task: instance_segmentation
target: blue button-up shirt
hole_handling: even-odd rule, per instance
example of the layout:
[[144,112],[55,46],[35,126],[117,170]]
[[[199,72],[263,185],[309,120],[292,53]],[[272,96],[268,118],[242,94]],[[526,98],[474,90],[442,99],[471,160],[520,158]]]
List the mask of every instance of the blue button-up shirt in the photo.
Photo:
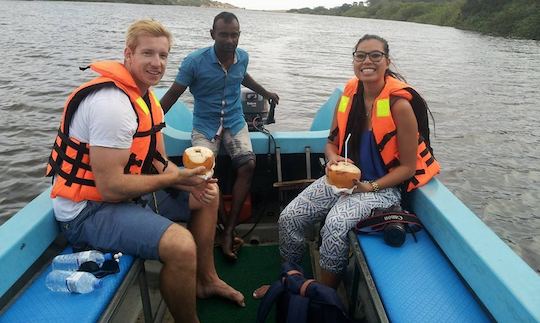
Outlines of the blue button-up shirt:
[[234,62],[227,71],[221,65],[217,57],[213,46],[194,51],[185,58],[181,64],[175,82],[188,87],[194,98],[193,128],[205,135],[210,141],[220,131],[220,127],[227,128],[234,134],[238,133],[245,125],[240,95],[240,87],[246,73],[249,59],[247,52],[241,49],[236,49]]

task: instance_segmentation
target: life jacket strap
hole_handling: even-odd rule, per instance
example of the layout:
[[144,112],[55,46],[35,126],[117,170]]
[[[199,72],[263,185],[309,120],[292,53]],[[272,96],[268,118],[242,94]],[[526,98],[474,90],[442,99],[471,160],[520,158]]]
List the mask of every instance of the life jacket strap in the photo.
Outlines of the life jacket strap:
[[156,150],[153,157],[155,159],[162,163],[164,166],[162,170],[163,171],[165,171],[169,164],[169,161],[164,158],[159,151]]
[[57,133],[59,138],[60,138],[62,143],[78,151],[82,151],[83,154],[89,154],[89,149],[86,143],[79,143],[75,142],[59,128]]
[[94,180],[87,179],[81,178],[75,176],[70,173],[67,173],[61,169],[61,167],[53,160],[51,155],[49,162],[50,167],[51,165],[52,170],[47,176],[57,175],[65,179],[66,181],[66,186],[71,186],[73,183],[82,185],[91,186],[96,186]]
[[385,168],[388,170],[389,170],[396,167],[400,165],[400,162],[398,158],[395,158],[392,160],[387,164],[385,164]]
[[397,133],[397,129],[385,134],[381,140],[377,145],[378,150],[381,151],[383,150],[385,146]]
[[420,156],[423,157],[424,157],[429,153],[429,149],[427,147],[422,151],[420,152]]
[[[75,142],[59,129],[58,130],[58,136],[60,139],[60,146],[56,141],[53,145],[53,149],[56,153],[56,159],[53,158],[53,154],[50,155],[48,162],[52,170],[45,176],[49,176],[58,175],[66,180],[65,186],[70,186],[74,183],[91,186],[95,186],[95,182],[92,180],[76,177],[80,168],[89,171],[91,170],[90,165],[84,163],[83,160],[84,156],[89,154],[89,149],[85,143],[79,143]],[[72,165],[70,173],[63,171],[61,167],[64,161]],[[75,159],[67,155],[66,151],[69,146],[77,152]]]
[[142,165],[143,161],[142,159],[137,159],[137,156],[133,153],[131,153],[129,157],[128,161],[124,169],[124,174],[129,174],[131,166],[135,165],[139,167]]
[[160,131],[165,127],[165,123],[163,121],[162,123],[152,126],[152,128],[150,130],[146,131],[136,132],[134,136],[133,136],[134,138],[138,137],[142,137],[154,135]]

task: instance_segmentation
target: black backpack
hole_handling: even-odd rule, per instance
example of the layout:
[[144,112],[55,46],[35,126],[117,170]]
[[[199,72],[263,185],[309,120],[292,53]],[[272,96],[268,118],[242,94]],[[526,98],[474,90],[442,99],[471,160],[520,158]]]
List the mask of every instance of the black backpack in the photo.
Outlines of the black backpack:
[[291,262],[286,262],[282,264],[282,271],[279,280],[273,283],[262,300],[258,308],[257,319],[256,323],[264,323],[274,303],[276,304],[276,322],[281,323],[351,323],[352,321],[347,317],[345,309],[335,290],[312,279],[305,279],[302,268],[298,265]]

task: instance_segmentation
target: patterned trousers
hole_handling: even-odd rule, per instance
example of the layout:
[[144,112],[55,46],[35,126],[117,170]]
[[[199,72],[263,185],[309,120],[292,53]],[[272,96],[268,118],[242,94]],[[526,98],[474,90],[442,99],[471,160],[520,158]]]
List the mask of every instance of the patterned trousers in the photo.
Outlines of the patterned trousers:
[[306,229],[315,223],[322,221],[326,215],[321,231],[322,243],[320,249],[320,265],[322,269],[332,273],[339,274],[344,271],[348,263],[349,245],[347,237],[348,230],[353,229],[358,221],[369,216],[374,208],[387,208],[401,203],[401,194],[399,188],[392,188],[382,189],[378,192],[356,193],[349,195],[334,192],[323,176],[310,185],[295,198],[282,212],[279,219],[279,229],[280,253],[285,260],[300,263],[303,255],[305,246],[304,235]]

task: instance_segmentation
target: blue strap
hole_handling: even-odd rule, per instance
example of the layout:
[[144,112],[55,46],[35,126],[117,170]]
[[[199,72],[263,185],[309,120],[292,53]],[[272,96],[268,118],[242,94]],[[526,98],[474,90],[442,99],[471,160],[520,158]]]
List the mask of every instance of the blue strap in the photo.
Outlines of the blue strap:
[[345,309],[343,304],[340,299],[335,290],[329,287],[318,282],[314,282],[306,289],[306,296],[313,301],[322,304],[330,305],[334,306],[338,309],[345,313]]
[[264,323],[272,307],[272,306],[280,295],[285,292],[285,287],[280,279],[272,284],[261,301],[258,308],[256,323]]
[[288,305],[287,323],[308,323],[308,317],[309,304],[310,300],[306,297],[291,293]]

